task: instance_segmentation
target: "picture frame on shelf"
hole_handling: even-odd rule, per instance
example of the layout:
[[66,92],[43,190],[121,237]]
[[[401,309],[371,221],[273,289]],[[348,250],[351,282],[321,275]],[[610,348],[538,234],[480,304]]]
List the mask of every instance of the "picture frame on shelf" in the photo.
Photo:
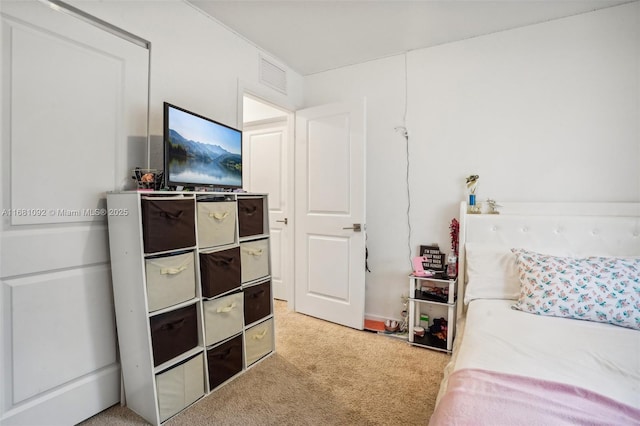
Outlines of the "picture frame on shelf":
[[420,245],[420,255],[423,259],[422,261],[424,270],[431,270],[437,272],[444,272],[445,268],[445,253],[442,253],[437,245]]

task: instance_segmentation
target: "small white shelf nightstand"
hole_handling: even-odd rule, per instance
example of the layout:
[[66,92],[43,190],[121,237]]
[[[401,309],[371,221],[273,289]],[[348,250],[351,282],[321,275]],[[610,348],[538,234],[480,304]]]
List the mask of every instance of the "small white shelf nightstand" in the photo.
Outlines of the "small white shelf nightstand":
[[[409,296],[408,341],[413,345],[451,353],[455,336],[456,322],[457,292],[457,278],[451,278],[435,276],[427,277],[418,276],[411,274],[409,278]],[[434,319],[438,320],[443,317],[447,322],[447,328],[446,339],[441,339],[431,334],[428,328],[434,324]],[[425,327],[425,335],[421,337],[415,335],[415,327],[420,326],[420,317],[426,315],[429,319],[428,327]]]

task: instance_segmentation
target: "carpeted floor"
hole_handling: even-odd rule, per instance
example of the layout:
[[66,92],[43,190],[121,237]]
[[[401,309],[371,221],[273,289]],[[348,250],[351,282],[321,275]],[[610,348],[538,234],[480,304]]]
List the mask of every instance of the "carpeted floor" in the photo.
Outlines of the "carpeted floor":
[[[443,370],[450,357],[443,353],[410,346],[404,341],[370,332],[356,330],[288,311],[285,302],[275,301],[276,353],[248,370],[232,381],[168,421],[166,425],[406,425],[425,425],[432,413]],[[119,405],[110,408],[82,423],[87,426],[100,425],[128,426],[147,424],[144,420],[128,409]]]

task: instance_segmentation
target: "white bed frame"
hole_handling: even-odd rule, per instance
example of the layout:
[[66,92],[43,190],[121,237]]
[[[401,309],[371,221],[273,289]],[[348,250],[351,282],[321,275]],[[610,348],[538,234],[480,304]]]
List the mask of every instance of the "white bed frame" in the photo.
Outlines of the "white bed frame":
[[612,256],[640,256],[640,203],[500,203],[499,214],[467,214],[467,203],[462,202],[460,207],[459,259],[458,318],[465,314],[464,292],[467,281],[465,263],[465,243],[470,242],[479,242],[505,245],[509,247],[525,247],[531,250],[561,249],[577,256],[593,255]]

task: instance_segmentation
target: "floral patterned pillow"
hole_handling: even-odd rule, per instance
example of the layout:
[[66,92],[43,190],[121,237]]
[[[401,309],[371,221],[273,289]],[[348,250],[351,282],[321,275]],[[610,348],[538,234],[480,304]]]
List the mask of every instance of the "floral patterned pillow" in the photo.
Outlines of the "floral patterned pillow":
[[511,249],[515,255],[521,285],[519,298],[512,308],[526,312],[543,315],[579,319],[607,323],[640,330],[640,259],[605,257],[572,258],[568,257],[556,257],[532,252],[521,249]]

